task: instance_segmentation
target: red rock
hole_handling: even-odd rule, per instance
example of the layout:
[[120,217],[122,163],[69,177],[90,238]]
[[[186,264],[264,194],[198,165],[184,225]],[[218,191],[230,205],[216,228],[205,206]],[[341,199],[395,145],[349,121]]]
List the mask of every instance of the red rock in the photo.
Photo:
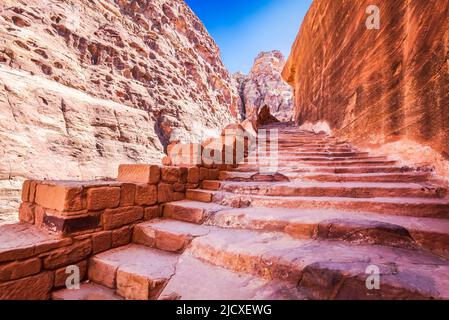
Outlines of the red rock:
[[40,272],[41,268],[41,262],[39,258],[34,258],[23,261],[18,261],[4,264],[0,264],[0,281],[7,281],[14,280],[26,277]]
[[158,190],[157,186],[149,184],[146,184],[142,185],[140,184],[136,186],[135,203],[137,205],[147,206],[151,206],[157,203],[158,195]]
[[95,282],[112,288],[117,287],[117,293],[127,299],[141,300],[156,299],[159,295],[168,280],[174,273],[178,255],[136,245],[130,245],[106,252],[96,256],[91,261],[91,266],[89,269],[89,278]]
[[187,182],[188,170],[187,168],[183,167],[164,167],[161,169],[162,177],[162,181],[172,183],[179,182],[183,183]]
[[267,105],[272,115],[281,121],[288,122],[292,120],[293,106],[293,90],[282,80],[281,73],[286,61],[281,52],[277,51],[261,52],[256,58],[253,66],[249,74],[245,75],[239,72],[232,75],[238,84],[238,88],[242,99],[242,103],[245,107],[244,113],[248,119],[256,120],[259,113],[263,106]]
[[161,211],[159,208],[159,206],[155,206],[151,207],[145,208],[144,213],[144,220],[151,220],[153,219],[161,216]]
[[76,242],[69,246],[58,249],[49,253],[44,254],[43,259],[43,265],[45,269],[55,269],[75,263],[87,258],[92,252],[92,243],[90,239]]
[[31,224],[11,224],[9,225],[0,226],[0,263],[2,262],[27,259],[44,252],[58,248],[70,244],[72,240],[70,239],[57,239],[46,232]]
[[194,184],[199,183],[200,177],[200,169],[197,167],[192,167],[188,169],[188,171],[187,182],[192,183]]
[[125,182],[137,183],[142,184],[157,184],[160,179],[160,167],[156,165],[145,165],[120,165],[118,173],[118,181]]
[[162,165],[165,166],[171,166],[172,164],[171,158],[169,156],[165,156],[162,160]]
[[134,206],[135,207],[128,207],[113,209],[108,209],[104,211],[103,218],[103,226],[105,230],[109,230],[124,226],[130,224],[143,218],[143,208]]
[[183,192],[175,192],[174,187],[173,185],[164,183],[160,183],[158,187],[158,203],[164,203],[181,200],[184,199],[185,196]]
[[280,122],[279,121],[279,120],[272,115],[271,115],[269,107],[266,105],[264,105],[260,110],[257,116],[257,121],[258,125],[267,125]]
[[185,192],[186,188],[186,185],[188,184],[183,183],[179,183],[177,182],[173,184],[173,191],[176,192]]
[[120,207],[133,206],[135,198],[136,186],[135,184],[125,183],[121,185]]
[[[66,287],[66,282],[67,278],[72,274],[69,271],[67,274],[67,268],[65,267],[55,271],[55,275],[54,286],[56,288]],[[80,274],[79,272],[80,277],[80,281],[83,281],[87,273],[87,261],[82,261],[71,266],[75,266],[79,268]]]
[[41,208],[38,205],[35,210],[36,215],[35,224],[42,228],[61,235],[69,235],[89,230],[93,231],[99,227],[101,222],[101,213],[95,212],[89,212],[85,210],[74,213],[70,212],[66,212],[67,215],[61,215],[61,212]]
[[19,220],[22,222],[31,223],[29,224],[34,224],[35,218],[35,206],[34,204],[23,202],[25,203],[22,203],[19,209]]
[[204,202],[209,203],[207,202],[212,202],[213,194],[211,191],[203,190],[198,190],[190,189],[192,190],[187,190],[186,194],[186,198],[189,200]]
[[30,196],[30,192],[31,180],[25,180],[22,186],[22,202],[29,202]]
[[50,290],[52,289],[54,282],[54,274],[51,272],[45,272],[36,275],[21,279],[3,283],[0,283],[0,300],[47,300],[50,295]]
[[117,247],[129,244],[131,241],[133,230],[134,229],[129,226],[125,226],[125,227],[118,229],[112,231],[112,247]]
[[93,211],[99,211],[108,208],[114,208],[119,206],[120,202],[120,188],[116,187],[102,187],[100,188],[92,188],[88,189],[87,194],[87,209]]
[[[116,177],[118,164],[131,162],[159,164],[164,154],[164,146],[175,140],[200,141],[205,131],[219,131],[226,125],[237,120],[239,97],[231,77],[221,61],[217,46],[202,23],[184,2],[175,0],[139,3],[123,1],[76,2],[72,5],[54,0],[47,2],[32,0],[23,3],[12,0],[3,0],[0,16],[0,41],[5,49],[0,55],[0,82],[9,84],[0,88],[1,131],[4,154],[0,172],[10,172],[14,187],[4,184],[8,192],[15,190],[13,207],[18,210],[20,195],[17,191],[24,177],[34,177],[40,179],[95,179],[99,177]],[[47,142],[43,144],[36,136],[46,131]],[[187,53],[179,54],[178,48],[189,48]],[[28,33],[27,40],[20,35],[22,31]],[[1,208],[10,202],[2,200]],[[167,15],[167,6],[174,13]],[[13,128],[15,123],[21,123],[19,127]]]
[[82,196],[82,188],[77,186],[73,186],[61,184],[49,184],[39,183],[36,188],[36,193],[35,202],[41,206],[48,209],[53,209],[61,212],[70,211],[78,211],[83,209]]
[[[446,110],[449,103],[446,89],[448,85],[447,50],[443,44],[448,42],[449,35],[439,31],[449,29],[446,3],[436,0],[407,4],[402,2],[378,1],[375,5],[379,8],[381,22],[380,29],[368,30],[365,25],[369,16],[365,11],[374,2],[353,0],[329,6],[327,1],[320,0],[314,2],[304,20],[283,73],[283,78],[295,88],[295,120],[299,125],[324,121],[339,135],[361,145],[377,148],[391,142],[390,152],[405,159],[411,164],[421,165],[425,164],[439,168],[439,173],[448,176],[447,156],[449,152],[449,115]],[[391,46],[391,42],[397,42],[398,46]],[[427,146],[433,149],[429,154]]]
[[112,235],[111,231],[105,231],[103,232],[99,232],[92,235],[92,250],[93,254],[96,254],[107,250],[111,248],[112,246]]
[[51,298],[53,300],[70,300],[68,301],[77,300],[92,300],[96,301],[111,300],[123,300],[123,298],[117,296],[113,290],[106,288],[102,286],[91,283],[82,283],[79,290],[64,289],[53,292]]
[[222,184],[218,181],[213,181],[207,180],[202,182],[202,188],[206,190],[210,190],[215,191],[220,189],[221,185]]

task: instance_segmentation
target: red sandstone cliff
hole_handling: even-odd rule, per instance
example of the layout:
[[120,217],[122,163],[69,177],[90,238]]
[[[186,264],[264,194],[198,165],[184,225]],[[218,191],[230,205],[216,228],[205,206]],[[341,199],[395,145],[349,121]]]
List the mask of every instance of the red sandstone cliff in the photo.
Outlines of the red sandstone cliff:
[[[66,1],[46,0],[2,0],[0,7],[0,199],[15,199],[14,190],[19,188],[23,178],[77,178],[88,179],[115,175],[119,163],[142,162],[158,162],[167,143],[171,140],[199,141],[211,134],[220,132],[222,128],[236,119],[238,97],[231,78],[220,60],[218,48],[200,21],[182,0],[123,1],[87,0]],[[0,205],[0,211],[5,211],[5,202]]]
[[299,124],[326,120],[337,135],[349,138],[356,142],[373,146],[381,146],[411,162],[436,166],[439,172],[449,174],[449,109],[449,0],[411,1],[380,0],[376,2],[380,10],[380,30],[367,30],[365,23],[368,16],[365,9],[374,2],[357,0],[341,1],[315,0],[305,19],[282,75],[295,88],[295,119]]
[[254,64],[249,74],[245,75],[240,72],[234,74],[233,76],[238,85],[239,91],[241,97],[243,112],[247,117],[256,119],[258,113],[264,106],[268,106],[272,115],[281,121],[290,121],[292,117],[293,107],[293,92],[291,88],[281,77],[281,72],[285,64],[285,59],[281,52],[277,51],[261,52],[255,59]]

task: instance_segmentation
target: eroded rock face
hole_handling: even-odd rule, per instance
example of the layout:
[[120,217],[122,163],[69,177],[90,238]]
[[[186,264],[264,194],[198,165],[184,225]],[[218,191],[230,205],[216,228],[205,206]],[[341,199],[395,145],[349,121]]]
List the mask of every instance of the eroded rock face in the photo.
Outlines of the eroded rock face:
[[[81,0],[66,2],[51,0],[31,0],[27,1],[3,0],[0,5],[0,154],[0,188],[18,189],[22,178],[86,179],[115,176],[118,164],[138,162],[159,162],[163,155],[164,147],[172,140],[201,141],[205,136],[218,135],[222,128],[237,119],[239,99],[232,79],[220,60],[218,48],[200,21],[182,0],[127,1]],[[2,192],[1,198],[12,200],[8,206],[13,207],[17,192]]]
[[257,119],[257,115],[265,105],[268,106],[272,115],[281,121],[287,122],[292,119],[293,101],[293,92],[291,88],[281,77],[281,72],[285,64],[285,59],[281,52],[277,51],[262,52],[258,55],[250,72],[247,76],[240,72],[234,74],[233,76],[238,85],[240,95],[242,103],[242,110],[246,117],[252,119]]
[[[380,10],[380,29],[367,30],[366,21],[369,16],[365,11],[372,1],[333,1],[315,0],[305,19],[283,73],[283,77],[295,88],[295,119],[300,125],[309,122],[327,121],[336,135],[349,138],[359,144],[366,144],[373,147],[394,143],[390,151],[397,152],[402,158],[410,158],[407,152],[413,144],[415,164],[430,164],[449,176],[449,79],[449,1],[396,1],[382,0],[375,3]],[[431,154],[422,151],[430,148],[435,151]]]

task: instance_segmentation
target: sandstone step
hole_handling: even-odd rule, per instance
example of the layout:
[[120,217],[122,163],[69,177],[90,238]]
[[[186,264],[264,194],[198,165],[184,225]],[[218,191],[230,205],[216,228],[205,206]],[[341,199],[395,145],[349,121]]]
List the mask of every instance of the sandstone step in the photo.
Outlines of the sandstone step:
[[[222,181],[220,184],[220,190],[234,193],[254,195],[279,196],[329,197],[369,198],[382,197],[443,198],[446,194],[446,189],[425,184],[409,183],[389,183],[367,182],[307,182],[303,181],[285,182],[230,182]],[[207,181],[202,186],[208,186]]]
[[51,298],[53,300],[108,300],[123,300],[123,298],[115,294],[115,291],[106,287],[92,283],[82,283],[79,289],[64,289],[53,292]]
[[[194,239],[187,252],[193,256],[214,265],[238,272],[247,273],[268,280],[280,280],[297,284],[300,290],[308,298],[317,299],[449,299],[449,262],[430,253],[421,250],[346,243],[338,241],[320,241],[298,240],[275,233],[262,233],[245,230],[213,229],[208,235]],[[371,270],[380,271],[380,290],[369,290],[366,285]]]
[[96,283],[112,289],[116,289],[116,293],[120,296],[126,299],[137,300],[152,300],[157,299],[170,278],[175,274],[175,266],[179,257],[177,254],[146,247],[141,245],[132,244],[99,254],[90,259],[88,274],[90,280]]
[[214,193],[208,190],[195,189],[191,189],[186,191],[186,199],[195,201],[204,202],[209,203],[207,202],[212,202],[212,198],[214,194]]
[[295,284],[281,281],[269,281],[247,274],[233,272],[224,268],[212,265],[195,258],[190,254],[186,253],[181,256],[177,265],[175,274],[169,281],[162,293],[159,299],[166,300],[256,300],[285,300],[304,299],[304,296],[299,293]]
[[315,166],[336,166],[341,167],[356,166],[385,166],[394,165],[398,162],[391,160],[371,160],[373,161],[367,160],[346,160],[348,161],[344,161],[322,162],[324,161],[319,162],[317,161],[303,162],[304,165]]
[[244,159],[238,164],[253,164],[269,162],[275,160],[280,163],[284,163],[289,164],[292,162],[332,162],[355,161],[384,161],[389,160],[385,157],[360,156],[333,157],[304,156],[292,157],[283,157],[279,155],[277,155],[270,157],[253,157]]
[[[312,155],[314,153],[319,155],[323,153],[356,153],[361,152],[356,149],[352,147],[332,146],[309,147],[303,146],[299,146],[296,148],[278,148],[278,152],[281,154],[290,155],[300,155],[304,153]],[[253,154],[256,154],[257,150],[256,148],[256,151],[253,151]]]
[[406,198],[395,197],[385,198],[355,198],[333,197],[298,197],[247,195],[217,191],[205,191],[203,192],[214,193],[213,202],[226,206],[237,207],[253,207],[284,208],[318,208],[327,209],[348,210],[360,212],[370,212],[404,216],[427,217],[449,219],[449,199]]
[[185,200],[174,202],[168,203],[163,205],[163,216],[164,218],[177,220],[199,224],[203,223],[206,218],[210,215],[218,211],[226,209],[226,207],[213,203],[208,203]]
[[158,219],[152,221],[139,224],[134,227],[133,238],[133,242],[165,251],[176,252],[182,252],[190,243],[194,238],[208,233],[208,228],[204,226],[190,223],[167,219]]
[[204,224],[226,228],[257,230],[275,232],[282,232],[298,239],[311,239],[336,240],[366,244],[386,245],[400,247],[414,247],[419,245],[444,257],[449,257],[449,220],[428,218],[419,218],[403,216],[398,216],[359,212],[318,209],[294,209],[272,208],[240,208],[234,209],[230,208],[211,214]]
[[282,144],[274,144],[267,144],[270,146],[277,146],[277,149],[281,152],[291,153],[292,152],[311,152],[315,149],[325,149],[326,151],[330,149],[343,149],[347,152],[354,152],[354,148],[351,145],[345,144],[319,143],[304,143],[288,145]]
[[[384,173],[350,174],[319,173],[290,173],[292,172],[283,174],[291,181],[311,181],[334,182],[426,182],[430,177],[430,173],[425,173],[414,172],[408,173]],[[228,171],[221,171],[219,174],[219,180],[226,181],[252,181],[253,177],[257,176],[259,172],[253,171],[246,172]]]
[[23,260],[34,256],[69,244],[71,240],[57,237],[41,229],[35,225],[24,223],[15,223],[17,224],[12,224],[0,226],[0,264],[6,261]]
[[285,174],[291,181],[312,181],[335,182],[402,182],[419,183],[428,181],[430,177],[430,173],[416,173],[412,172],[410,173],[390,173],[356,174],[309,174],[305,175],[291,174]]
[[[323,149],[318,151],[298,149],[294,151],[285,151],[280,149],[275,153],[281,158],[287,158],[310,157],[325,157],[329,158],[340,157],[366,157],[373,156],[366,152],[361,152],[353,150],[347,151],[332,151],[327,149]],[[259,151],[256,150],[248,155],[249,157],[266,156],[270,154],[269,152]]]
[[[395,166],[363,167],[316,167],[304,166],[298,167],[290,167],[292,168],[285,167],[279,168],[279,173],[287,173],[291,172],[296,173],[324,173],[347,174],[353,174],[376,173],[397,173],[416,172],[416,170],[412,168],[407,167]],[[231,170],[234,172],[238,172],[259,171],[259,166],[247,166],[245,167],[238,167]]]

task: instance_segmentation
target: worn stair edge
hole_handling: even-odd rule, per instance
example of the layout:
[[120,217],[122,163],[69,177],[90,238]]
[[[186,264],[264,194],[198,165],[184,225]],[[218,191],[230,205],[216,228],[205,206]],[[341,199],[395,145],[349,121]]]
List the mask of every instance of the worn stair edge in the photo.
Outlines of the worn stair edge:
[[[449,299],[448,261],[423,251],[377,246],[350,245],[336,241],[309,241],[293,240],[277,234],[256,233],[252,231],[228,230],[218,229],[203,237],[196,238],[187,251],[200,260],[238,272],[247,273],[269,280],[277,279],[299,284],[299,289],[313,299]],[[367,269],[372,266],[379,268],[381,279],[381,288],[376,292],[367,289],[366,282],[368,276]]]
[[91,258],[89,263],[88,274],[89,280],[112,289],[116,289],[116,294],[123,297],[128,300],[154,300],[158,298],[168,281],[175,272],[175,266],[180,255],[135,244],[130,245],[107,251]]

